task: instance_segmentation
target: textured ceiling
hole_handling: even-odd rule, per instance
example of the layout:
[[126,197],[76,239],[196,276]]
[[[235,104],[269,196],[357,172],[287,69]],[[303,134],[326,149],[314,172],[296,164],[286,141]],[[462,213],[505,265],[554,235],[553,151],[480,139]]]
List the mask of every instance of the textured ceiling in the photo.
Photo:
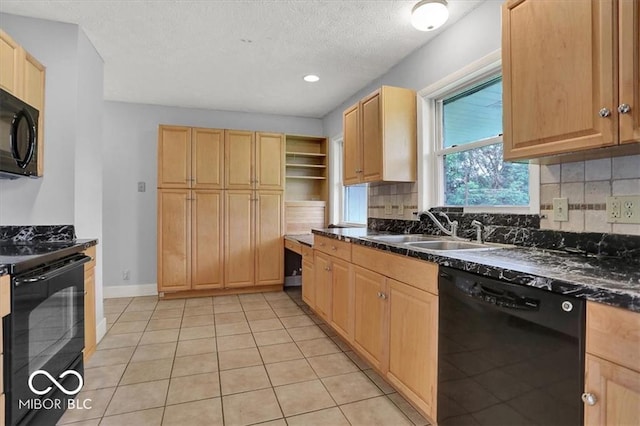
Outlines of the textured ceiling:
[[[187,107],[280,114],[321,118],[351,95],[388,70],[411,52],[440,33],[482,2],[473,0],[449,0],[450,18],[443,28],[429,33],[416,31],[410,24],[410,10],[417,1],[258,0],[250,1],[183,0],[163,1],[112,0],[58,1],[1,0],[0,12],[79,24],[105,61],[104,95],[107,100]],[[318,74],[322,80],[314,84],[305,83],[301,78],[308,73]]]

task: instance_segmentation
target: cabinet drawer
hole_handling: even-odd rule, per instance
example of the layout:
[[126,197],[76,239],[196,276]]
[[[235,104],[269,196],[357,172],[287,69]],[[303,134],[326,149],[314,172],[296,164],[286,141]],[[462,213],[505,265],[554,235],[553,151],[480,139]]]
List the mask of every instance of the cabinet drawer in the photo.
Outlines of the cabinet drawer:
[[302,254],[302,250],[301,245],[299,242],[288,240],[290,239],[285,239],[284,244],[285,248],[299,254]]
[[84,267],[85,271],[86,271],[91,268],[95,267],[96,261],[96,246],[91,246],[93,247],[90,247],[84,251],[84,254],[92,258],[92,260],[84,265]]
[[353,263],[386,276],[393,279],[434,294],[438,294],[438,267],[436,264],[390,253],[357,245],[354,245],[352,251]]
[[314,248],[320,251],[330,255],[351,262],[351,243],[349,243],[330,238],[314,235]]
[[308,259],[309,262],[313,262],[313,248],[305,245],[301,245],[303,259]]
[[587,302],[587,325],[586,348],[587,352],[636,371],[640,371],[640,313],[612,307],[594,302]]
[[5,316],[9,314],[11,309],[10,300],[10,275],[5,275],[0,277],[0,319]]

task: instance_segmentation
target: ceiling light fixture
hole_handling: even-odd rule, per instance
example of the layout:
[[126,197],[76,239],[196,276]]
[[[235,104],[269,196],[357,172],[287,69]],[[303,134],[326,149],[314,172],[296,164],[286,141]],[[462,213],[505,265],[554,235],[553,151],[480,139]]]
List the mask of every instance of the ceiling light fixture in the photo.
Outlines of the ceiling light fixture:
[[412,10],[411,23],[417,30],[424,31],[431,31],[436,29],[443,25],[448,20],[449,13],[446,0],[422,0],[415,5]]
[[315,82],[319,81],[320,78],[316,75],[310,74],[303,77],[304,81],[309,82]]

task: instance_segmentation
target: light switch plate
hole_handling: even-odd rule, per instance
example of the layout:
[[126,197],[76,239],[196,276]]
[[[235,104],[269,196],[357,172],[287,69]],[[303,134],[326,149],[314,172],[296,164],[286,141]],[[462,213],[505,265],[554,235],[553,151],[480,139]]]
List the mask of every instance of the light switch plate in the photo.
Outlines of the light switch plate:
[[146,183],[144,182],[138,182],[137,187],[138,185],[138,192],[145,192],[146,190]]
[[606,214],[608,223],[617,223],[640,224],[640,196],[636,195],[627,195],[623,196],[617,196],[607,197],[606,204]]
[[392,204],[390,203],[385,203],[385,206],[384,211],[385,215],[392,215]]
[[568,216],[569,212],[568,205],[568,199],[565,197],[561,198],[553,198],[553,221],[569,221]]

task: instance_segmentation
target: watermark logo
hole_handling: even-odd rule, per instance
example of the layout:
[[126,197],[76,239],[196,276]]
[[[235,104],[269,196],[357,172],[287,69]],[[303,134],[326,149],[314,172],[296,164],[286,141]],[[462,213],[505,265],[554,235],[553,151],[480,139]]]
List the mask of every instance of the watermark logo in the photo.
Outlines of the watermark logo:
[[[55,387],[67,396],[71,397],[79,393],[84,384],[83,378],[81,374],[74,370],[68,370],[64,372],[58,377],[59,381],[48,372],[44,370],[36,370],[29,376],[28,383],[29,388],[35,395],[42,396],[47,394]],[[19,399],[19,409],[36,410],[65,410],[69,409],[82,410],[88,410],[92,409],[92,400],[89,398],[82,400],[70,398],[32,398],[25,400]],[[59,382],[66,377],[71,375],[76,377],[78,381],[78,386],[74,389],[67,389]],[[52,383],[44,389],[38,389],[34,383],[35,379],[40,376],[43,376]],[[43,386],[44,379],[36,380],[40,386]]]
[[69,396],[79,393],[83,385],[83,378],[81,374],[74,370],[68,370],[62,373],[58,378],[63,379],[69,375],[73,375],[77,377],[79,383],[76,389],[68,390],[59,382],[45,370],[36,370],[29,376],[28,385],[30,389],[34,394],[42,396],[48,393],[52,390],[52,386],[48,386],[47,388],[40,390],[36,389],[33,383],[34,378],[39,375],[43,375],[47,377],[60,391]]

